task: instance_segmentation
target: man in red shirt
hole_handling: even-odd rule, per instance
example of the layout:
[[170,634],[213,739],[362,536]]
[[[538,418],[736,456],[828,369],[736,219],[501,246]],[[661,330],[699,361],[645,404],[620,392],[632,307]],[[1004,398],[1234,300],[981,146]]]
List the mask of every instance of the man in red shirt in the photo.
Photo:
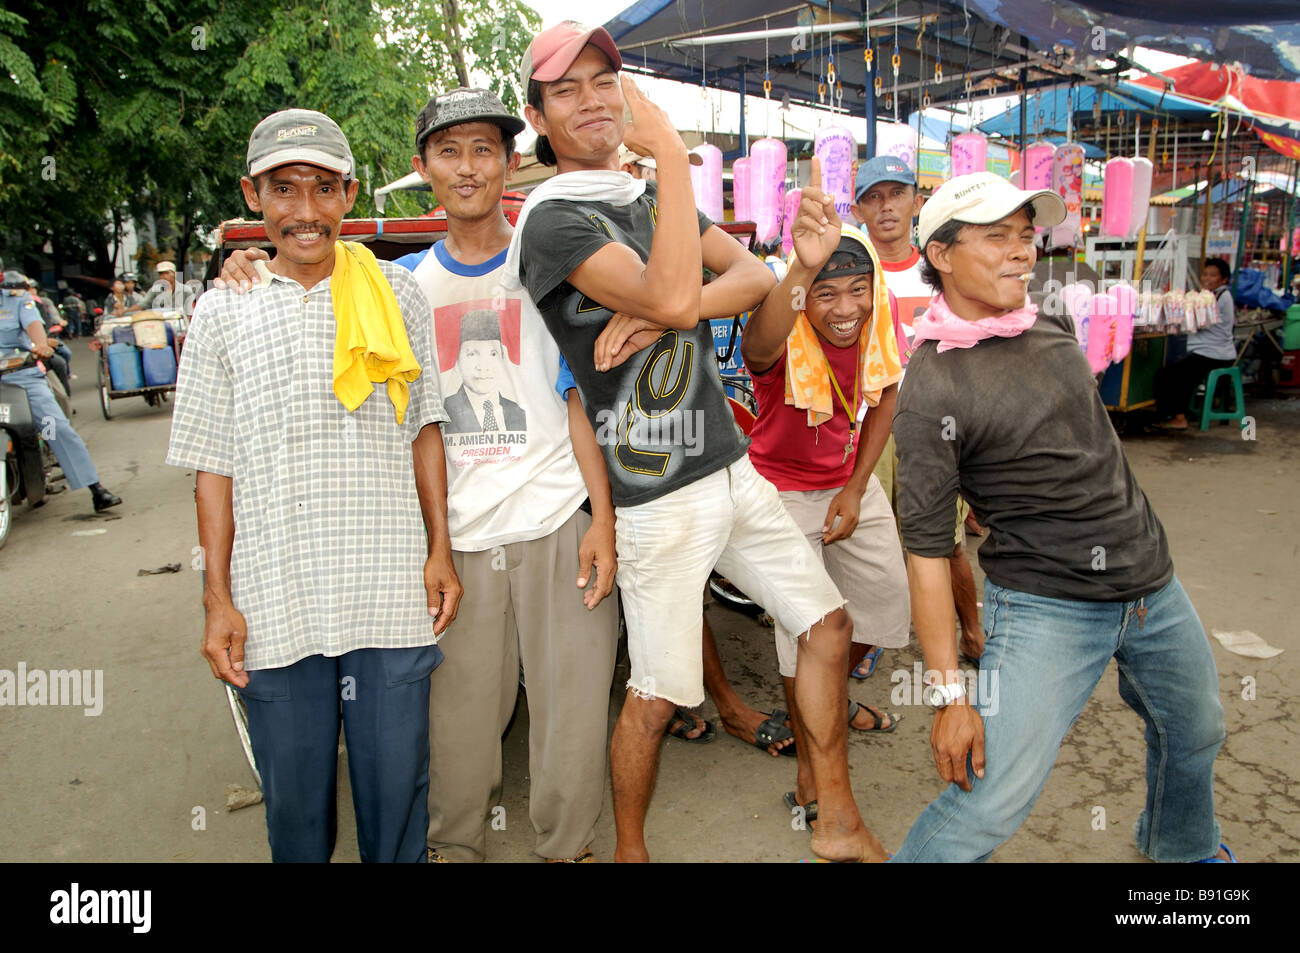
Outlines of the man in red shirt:
[[[779,490],[782,501],[847,601],[858,644],[850,655],[850,668],[860,659],[868,643],[899,649],[907,644],[910,620],[907,578],[898,536],[888,499],[872,469],[890,434],[892,413],[902,369],[888,298],[873,250],[856,229],[843,228],[830,197],[813,185],[806,186],[792,231],[795,253],[785,277],[750,318],[740,347],[760,405],[749,454],[754,467]],[[799,756],[798,789],[786,797],[791,807],[803,806],[808,820],[814,819],[816,791],[805,755],[805,738],[793,689],[796,664],[794,637],[777,623],[777,649]],[[898,718],[865,707],[854,713],[853,727],[891,732]],[[813,160],[811,182],[820,182],[817,158]]]

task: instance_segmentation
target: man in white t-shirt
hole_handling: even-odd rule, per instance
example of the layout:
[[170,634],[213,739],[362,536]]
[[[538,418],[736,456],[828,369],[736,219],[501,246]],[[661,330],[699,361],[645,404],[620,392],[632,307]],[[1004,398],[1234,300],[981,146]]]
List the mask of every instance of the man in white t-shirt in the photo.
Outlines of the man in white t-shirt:
[[[905,359],[910,354],[914,321],[928,308],[933,289],[921,278],[922,256],[912,242],[912,225],[924,201],[917,188],[915,175],[903,160],[889,155],[870,158],[859,167],[855,181],[853,214],[868,236],[879,257],[887,287],[898,301],[900,318],[908,343],[899,342]],[[973,574],[964,546],[964,524],[970,509],[959,496],[954,537],[954,548],[950,561],[953,594],[961,627],[960,652],[971,660],[981,656],[984,640],[979,618]],[[897,460],[892,434],[873,471],[881,482],[897,515]],[[881,649],[873,648],[854,671],[854,677],[864,678],[872,673]]]
[[[502,779],[500,739],[514,710],[521,660],[530,715],[529,811],[541,857],[554,861],[587,860],[603,799],[609,698],[618,634],[616,599],[605,599],[615,584],[614,515],[603,457],[556,345],[526,291],[506,290],[500,277],[512,231],[500,207],[506,178],[520,163],[513,136],[524,127],[490,91],[458,89],[433,97],[418,116],[414,166],[447,209],[448,233],[413,270],[430,301],[443,387],[451,397],[448,413],[466,427],[446,435],[452,551],[467,586],[460,626],[451,627],[443,644],[450,668],[431,687],[430,846],[433,859],[481,862]],[[589,498],[592,516],[580,508]]]

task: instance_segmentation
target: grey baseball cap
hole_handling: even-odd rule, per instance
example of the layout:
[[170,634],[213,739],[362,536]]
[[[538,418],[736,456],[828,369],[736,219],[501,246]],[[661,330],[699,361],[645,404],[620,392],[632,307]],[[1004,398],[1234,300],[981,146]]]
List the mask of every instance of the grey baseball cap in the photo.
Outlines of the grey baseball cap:
[[248,176],[255,176],[274,167],[294,163],[312,164],[351,177],[354,167],[354,159],[347,140],[339,126],[327,116],[314,110],[286,109],[269,115],[258,124],[250,137],[247,154]]
[[421,110],[416,119],[416,152],[421,151],[425,141],[433,133],[454,125],[476,122],[489,122],[498,125],[506,136],[518,135],[526,126],[523,120],[510,114],[500,99],[489,90],[461,87],[432,97]]

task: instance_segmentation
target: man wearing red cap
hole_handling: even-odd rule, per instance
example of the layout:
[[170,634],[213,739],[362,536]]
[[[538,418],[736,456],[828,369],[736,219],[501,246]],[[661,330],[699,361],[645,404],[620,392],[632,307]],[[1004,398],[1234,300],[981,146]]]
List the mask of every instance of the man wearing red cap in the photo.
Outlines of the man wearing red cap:
[[[805,719],[820,808],[813,849],[827,859],[885,859],[885,852],[860,819],[848,782],[845,678],[852,626],[842,598],[772,487],[749,463],[746,440],[735,427],[714,364],[709,318],[729,316],[758,306],[775,282],[760,261],[695,210],[685,147],[666,113],[618,73],[622,60],[609,33],[569,21],[536,36],[525,55],[521,73],[528,92],[526,116],[539,135],[537,156],[560,172],[533,192],[522,211],[507,260],[507,281],[517,269],[569,365],[606,460],[616,512],[617,576],[626,616],[632,672],[611,748],[618,861],[647,861],[644,827],[663,734],[676,706],[695,706],[704,699],[699,602],[681,594],[701,592],[714,565],[798,635],[796,695]],[[619,171],[619,145],[656,161],[658,182],[648,183]],[[702,287],[703,267],[718,276]]]

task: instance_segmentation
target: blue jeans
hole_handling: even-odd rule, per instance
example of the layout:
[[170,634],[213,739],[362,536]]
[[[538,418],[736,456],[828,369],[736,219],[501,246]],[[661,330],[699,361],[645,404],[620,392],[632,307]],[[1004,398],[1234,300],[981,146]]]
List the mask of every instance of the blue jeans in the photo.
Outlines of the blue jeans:
[[85,445],[64,414],[48,385],[45,375],[36,367],[5,374],[5,382],[21,386],[26,391],[37,428],[47,433],[53,424],[53,434],[47,442],[54,453],[66,478],[69,489],[79,489],[99,482],[99,477]]
[[436,645],[403,649],[361,649],[336,657],[314,655],[286,667],[251,671],[248,686],[239,691],[247,708],[250,739],[261,775],[273,862],[328,862],[333,851],[337,826],[336,782],[340,720],[345,734],[360,854],[363,862],[425,862],[428,820],[429,706],[430,674],[443,657]]
[[1221,839],[1214,813],[1213,764],[1225,735],[1217,672],[1208,641],[1190,600],[1175,577],[1165,587],[1135,602],[1082,602],[1043,597],[1004,588],[985,580],[985,645],[977,707],[984,718],[986,763],[984,780],[973,777],[971,793],[952,783],[916,820],[894,860],[913,862],[981,862],[1018,829],[1044,787],[1062,741],[1087,702],[1112,656],[1118,661],[1120,695],[1145,721],[1147,798],[1135,827],[1136,849],[1156,861],[1187,862],[1213,857]]

